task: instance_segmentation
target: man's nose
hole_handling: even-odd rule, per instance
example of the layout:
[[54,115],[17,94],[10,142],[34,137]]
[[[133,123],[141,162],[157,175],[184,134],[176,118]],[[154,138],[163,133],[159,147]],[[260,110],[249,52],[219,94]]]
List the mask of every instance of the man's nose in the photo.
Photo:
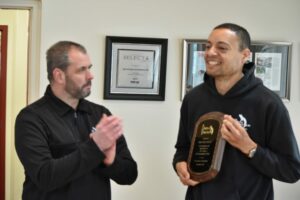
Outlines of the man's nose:
[[87,73],[87,78],[88,80],[92,80],[94,77],[93,73],[90,71],[92,70],[88,70]]
[[205,50],[205,54],[208,55],[216,55],[216,50],[214,46],[212,46],[210,47]]

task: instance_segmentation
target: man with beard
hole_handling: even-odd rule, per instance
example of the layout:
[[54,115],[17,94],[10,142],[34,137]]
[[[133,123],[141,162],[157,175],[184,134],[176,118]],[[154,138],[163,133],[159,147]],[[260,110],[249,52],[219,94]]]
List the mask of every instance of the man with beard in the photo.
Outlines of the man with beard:
[[82,45],[68,41],[60,41],[47,50],[47,66],[48,78],[50,82],[43,97],[25,108],[18,114],[15,126],[15,145],[18,156],[25,169],[25,179],[22,196],[22,200],[78,200],[86,199],[93,200],[111,200],[110,178],[118,184],[133,184],[137,177],[137,165],[130,153],[123,135],[123,126],[120,118],[112,115],[108,109],[101,105],[95,104],[84,99],[90,94],[92,76],[91,69],[92,65],[86,50]]

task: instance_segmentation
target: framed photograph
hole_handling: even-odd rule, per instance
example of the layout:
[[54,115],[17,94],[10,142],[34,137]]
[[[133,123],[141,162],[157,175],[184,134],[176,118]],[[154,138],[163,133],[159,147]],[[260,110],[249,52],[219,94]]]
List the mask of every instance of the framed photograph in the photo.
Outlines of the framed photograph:
[[197,85],[198,85],[203,82],[203,79],[205,71],[205,63],[204,56],[206,41],[208,40],[196,39],[184,39],[183,42],[183,60],[182,81],[181,99],[183,99],[184,95]]
[[[291,53],[292,43],[286,42],[265,42],[253,41],[250,48],[251,52],[249,59],[249,61],[256,63],[255,76],[263,80],[264,85],[279,95],[283,99],[290,99],[290,69]],[[205,71],[205,63],[204,56],[206,40],[200,39],[183,39],[183,61],[182,82],[182,86],[181,99],[183,99],[184,95],[190,90],[197,85],[202,84]]]
[[107,36],[106,39],[105,75],[104,90],[104,99],[135,100],[152,100],[163,101],[165,97],[166,66],[167,62],[167,53],[168,39],[162,38],[147,38],[129,37]]
[[290,99],[290,71],[291,53],[292,43],[286,42],[265,42],[253,41],[250,49],[252,53],[249,60],[256,64],[255,76],[263,80],[264,85],[279,95],[283,99]]

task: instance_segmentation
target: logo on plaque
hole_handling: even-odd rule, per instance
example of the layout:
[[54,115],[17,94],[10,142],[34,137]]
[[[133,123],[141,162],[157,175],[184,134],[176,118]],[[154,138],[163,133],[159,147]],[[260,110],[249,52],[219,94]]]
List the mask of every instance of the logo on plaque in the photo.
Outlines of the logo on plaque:
[[199,182],[205,182],[210,180],[214,178],[218,173],[220,169],[222,161],[225,144],[225,140],[221,138],[220,130],[223,122],[223,118],[224,114],[220,112],[210,112],[200,117],[196,123],[193,134],[192,141],[189,153],[188,162],[188,170],[191,176],[191,179],[195,180]]

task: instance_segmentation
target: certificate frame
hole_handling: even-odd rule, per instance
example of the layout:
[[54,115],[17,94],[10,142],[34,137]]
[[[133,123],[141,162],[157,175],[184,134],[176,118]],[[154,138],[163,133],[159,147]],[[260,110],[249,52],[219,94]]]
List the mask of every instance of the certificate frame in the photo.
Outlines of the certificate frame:
[[259,41],[253,41],[250,47],[251,53],[249,60],[255,63],[256,66],[255,71],[255,76],[261,79],[266,87],[267,87],[277,94],[281,98],[285,100],[290,100],[290,86],[291,66],[290,68],[291,62],[292,44],[291,42]]
[[182,100],[187,92],[188,92],[197,85],[201,84],[203,82],[203,78],[205,70],[205,65],[204,56],[205,48],[207,40],[201,39],[183,39],[183,51],[182,78],[181,99]]
[[[249,61],[256,63],[255,74],[257,77],[262,79],[264,85],[270,89],[274,92],[279,95],[279,97],[285,100],[290,100],[290,88],[291,62],[292,42],[281,42],[257,41],[253,41],[250,47],[251,53]],[[182,79],[181,100],[183,99],[186,93],[190,91],[194,87],[202,83],[203,81],[203,76],[205,72],[205,64],[204,57],[205,47],[207,40],[201,39],[183,39],[183,56]]]
[[167,63],[167,55],[168,39],[164,38],[125,37],[116,36],[106,36],[105,74],[104,83],[104,99],[125,100],[145,100],[164,101],[165,97],[166,67]]

